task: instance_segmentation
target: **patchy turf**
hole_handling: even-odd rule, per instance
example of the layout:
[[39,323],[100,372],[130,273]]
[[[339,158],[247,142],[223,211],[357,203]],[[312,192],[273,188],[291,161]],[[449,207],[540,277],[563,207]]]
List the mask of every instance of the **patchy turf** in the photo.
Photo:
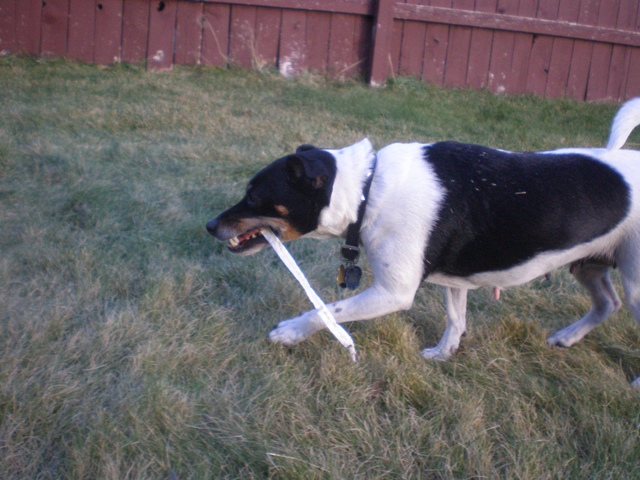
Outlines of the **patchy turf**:
[[[246,181],[258,168],[306,143],[338,148],[368,136],[377,148],[394,141],[460,140],[519,150],[604,145],[616,106],[440,89],[402,78],[377,91],[356,83],[338,83],[311,76],[290,81],[271,74],[189,68],[154,75],[131,65],[108,68],[0,57],[0,478],[450,478],[640,478],[640,395],[626,383],[640,374],[640,330],[626,310],[617,314],[574,349],[551,349],[544,344],[546,334],[575,320],[589,307],[589,301],[565,269],[525,286],[504,291],[500,302],[492,302],[488,290],[470,294],[470,329],[460,351],[450,363],[429,363],[420,358],[420,348],[437,342],[445,324],[439,289],[426,285],[419,291],[413,310],[349,326],[362,358],[355,366],[332,336],[322,332],[292,350],[269,344],[265,337],[273,324],[310,307],[302,291],[271,250],[246,258],[235,258],[205,232],[205,222],[240,197]],[[334,284],[338,243],[302,240],[289,248],[326,302],[345,295]]]

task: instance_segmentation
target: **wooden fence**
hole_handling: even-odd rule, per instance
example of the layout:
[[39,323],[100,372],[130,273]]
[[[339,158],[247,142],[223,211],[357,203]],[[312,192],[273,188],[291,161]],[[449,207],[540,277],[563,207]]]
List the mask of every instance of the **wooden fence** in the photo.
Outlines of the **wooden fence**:
[[146,62],[150,69],[169,69],[174,64],[237,65],[253,68],[275,65],[284,76],[307,70],[338,77],[361,75],[374,84],[381,84],[391,75],[409,75],[437,85],[515,93],[531,93],[550,97],[565,96],[576,99],[620,101],[640,94],[640,0],[192,0],[0,0],[0,51],[18,54],[67,57],[89,63]]

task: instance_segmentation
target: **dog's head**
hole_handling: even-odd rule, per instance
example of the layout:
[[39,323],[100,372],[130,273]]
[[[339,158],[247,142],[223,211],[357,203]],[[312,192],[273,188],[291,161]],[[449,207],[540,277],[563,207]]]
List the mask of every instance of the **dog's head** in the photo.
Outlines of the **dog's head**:
[[244,197],[241,201],[212,220],[207,225],[207,230],[219,240],[228,241],[228,249],[235,254],[249,255],[261,250],[267,243],[260,231],[264,228],[269,228],[283,241],[293,240],[317,229],[321,209],[329,205],[336,173],[336,158],[327,151],[308,145],[298,147],[295,153],[278,159],[257,173],[249,183]]

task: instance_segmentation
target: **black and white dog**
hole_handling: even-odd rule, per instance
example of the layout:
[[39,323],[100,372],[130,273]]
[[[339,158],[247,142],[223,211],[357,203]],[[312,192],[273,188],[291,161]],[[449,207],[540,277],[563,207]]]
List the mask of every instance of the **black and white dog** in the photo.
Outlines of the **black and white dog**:
[[[607,148],[576,148],[523,154],[456,142],[392,144],[375,153],[368,139],[337,151],[305,146],[263,168],[249,183],[243,200],[208,223],[208,232],[227,243],[230,251],[244,255],[255,253],[267,245],[259,230],[269,226],[283,242],[304,236],[313,238],[344,237],[349,225],[355,222],[366,182],[374,171],[359,236],[374,276],[373,285],[357,295],[328,306],[338,322],[369,319],[410,308],[422,280],[444,286],[447,317],[446,331],[437,346],[421,351],[426,359],[446,360],[455,352],[466,329],[466,291],[481,287],[503,288],[527,282],[569,263],[574,276],[589,291],[593,308],[580,320],[548,337],[547,344],[568,347],[575,344],[622,305],[609,279],[609,269],[617,264],[622,278],[628,307],[640,323],[640,151],[621,149],[633,129],[640,124],[640,97],[627,102],[615,116]],[[314,310],[280,323],[268,336],[274,342],[293,346],[325,326]],[[640,387],[640,376],[633,384]]]

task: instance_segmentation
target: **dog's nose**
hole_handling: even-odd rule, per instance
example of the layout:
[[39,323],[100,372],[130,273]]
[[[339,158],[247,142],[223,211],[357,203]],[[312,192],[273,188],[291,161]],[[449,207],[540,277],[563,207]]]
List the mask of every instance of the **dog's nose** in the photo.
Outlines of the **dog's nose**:
[[218,219],[216,218],[207,223],[206,226],[207,231],[212,235],[216,236],[216,232],[218,224]]

